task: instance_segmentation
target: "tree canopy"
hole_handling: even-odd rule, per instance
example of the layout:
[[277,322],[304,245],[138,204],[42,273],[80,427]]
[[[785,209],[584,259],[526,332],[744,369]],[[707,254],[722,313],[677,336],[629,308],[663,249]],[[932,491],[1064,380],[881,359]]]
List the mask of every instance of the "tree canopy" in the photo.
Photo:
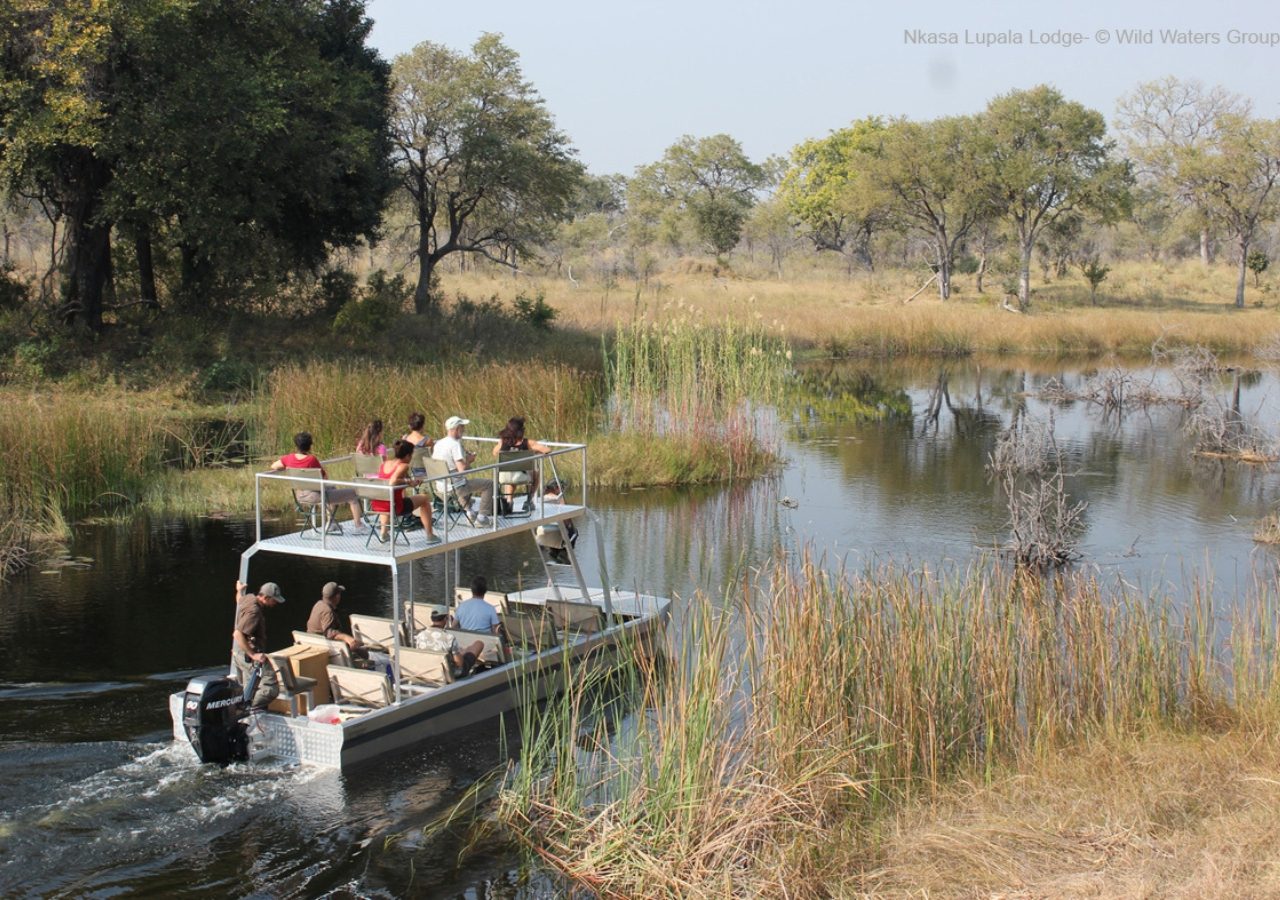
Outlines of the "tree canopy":
[[639,168],[630,184],[630,202],[639,207],[656,207],[663,213],[684,219],[698,239],[717,255],[725,254],[738,244],[746,218],[755,202],[755,193],[767,182],[765,168],[749,160],[738,141],[724,133],[699,139],[686,135],[666,150],[659,161]]
[[104,291],[113,284],[112,234],[117,227],[135,240],[141,293],[154,301],[153,246],[181,257],[179,295],[191,304],[264,275],[273,278],[320,264],[331,249],[374,235],[389,185],[386,125],[388,67],[365,43],[370,27],[361,0],[158,0],[127,4],[72,0],[50,4],[0,0],[0,23],[5,39],[0,64],[0,171],[10,188],[45,201],[67,224],[63,317],[101,327]]
[[486,33],[464,55],[427,41],[393,61],[394,99],[392,118],[394,161],[400,185],[412,207],[419,275],[414,306],[420,314],[434,311],[432,276],[437,264],[451,253],[473,253],[509,265],[538,239],[549,237],[566,214],[584,172],[567,137],[557,128],[541,97],[522,75],[517,54],[503,44],[499,36]]

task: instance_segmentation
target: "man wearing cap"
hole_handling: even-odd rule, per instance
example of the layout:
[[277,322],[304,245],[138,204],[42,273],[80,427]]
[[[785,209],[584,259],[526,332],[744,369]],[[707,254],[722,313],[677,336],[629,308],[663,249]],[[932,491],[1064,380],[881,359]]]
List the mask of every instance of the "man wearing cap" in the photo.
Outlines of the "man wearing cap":
[[428,650],[448,654],[455,674],[466,676],[470,673],[484,649],[484,643],[478,640],[469,645],[465,651],[460,650],[455,636],[446,630],[449,624],[449,613],[447,607],[440,605],[431,607],[431,625],[415,634],[415,646],[419,649]]
[[[475,458],[475,454],[464,449],[461,439],[470,420],[455,415],[448,418],[445,423],[446,436],[437,441],[432,452],[433,459],[445,461],[457,473],[465,473]],[[454,476],[454,486],[463,503],[469,503],[471,495],[480,495],[480,513],[473,517],[467,513],[473,525],[484,526],[489,524],[489,513],[492,509],[493,484],[491,479],[485,478],[467,479],[464,474]]]
[[247,685],[254,667],[261,666],[260,676],[250,704],[253,709],[263,709],[280,693],[275,669],[266,657],[267,637],[265,610],[284,603],[285,599],[276,583],[270,582],[263,584],[256,595],[249,592],[246,583],[236,581],[236,605],[232,659],[240,684]]
[[340,630],[337,609],[341,601],[345,588],[335,582],[327,582],[322,589],[322,598],[314,604],[305,628],[310,633],[321,635],[327,639],[341,641],[347,645],[353,658],[368,659],[368,650],[357,638]]

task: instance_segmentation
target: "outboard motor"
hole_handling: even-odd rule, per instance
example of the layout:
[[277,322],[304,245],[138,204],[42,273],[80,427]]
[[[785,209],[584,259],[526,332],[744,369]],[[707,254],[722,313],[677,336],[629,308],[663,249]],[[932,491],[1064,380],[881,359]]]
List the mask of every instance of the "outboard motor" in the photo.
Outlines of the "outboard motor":
[[224,767],[230,763],[246,761],[249,757],[246,719],[250,711],[249,700],[255,691],[261,668],[255,667],[247,685],[243,689],[237,681],[226,677],[211,676],[192,679],[188,684],[184,700],[183,715],[184,731],[202,763],[215,763]]

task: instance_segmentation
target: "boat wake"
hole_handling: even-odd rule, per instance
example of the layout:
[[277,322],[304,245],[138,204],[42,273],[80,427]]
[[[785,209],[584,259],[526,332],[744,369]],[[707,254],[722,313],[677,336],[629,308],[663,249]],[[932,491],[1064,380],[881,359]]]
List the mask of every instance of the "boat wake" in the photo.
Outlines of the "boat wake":
[[100,892],[117,883],[138,884],[138,867],[157,871],[174,869],[186,855],[202,856],[263,811],[291,805],[299,797],[306,797],[311,811],[341,807],[341,795],[326,803],[314,782],[328,780],[322,770],[266,764],[221,768],[199,766],[189,748],[176,743],[150,744],[105,742],[80,744],[8,744],[0,749],[0,832],[0,895]]

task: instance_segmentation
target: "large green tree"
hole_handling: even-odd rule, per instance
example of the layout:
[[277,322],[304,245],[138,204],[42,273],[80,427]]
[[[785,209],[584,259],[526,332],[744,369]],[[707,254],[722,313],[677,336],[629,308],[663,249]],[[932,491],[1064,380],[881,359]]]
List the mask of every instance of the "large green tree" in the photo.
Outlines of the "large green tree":
[[0,168],[9,184],[54,206],[67,219],[63,317],[101,327],[104,289],[112,282],[112,229],[126,233],[136,250],[142,300],[155,303],[153,244],[181,256],[181,295],[194,302],[212,289],[313,267],[332,249],[374,235],[389,182],[386,129],[388,67],[365,44],[370,26],[361,0],[147,0],[134,3],[74,0],[38,4],[25,0],[0,0],[0,25],[5,37],[0,74]]
[[738,141],[725,133],[698,139],[686,135],[668,148],[657,162],[639,167],[629,183],[628,201],[640,214],[647,208],[660,210],[659,215],[675,215],[684,220],[700,241],[720,257],[727,253],[740,241],[744,223],[756,199],[756,193],[768,182],[765,168],[749,160]]
[[1039,234],[1061,217],[1075,212],[1087,213],[1103,222],[1123,213],[1127,207],[1132,177],[1127,161],[1114,159],[1103,115],[1076,102],[1065,100],[1057,90],[1043,85],[1028,90],[1014,91],[991,100],[981,121],[992,142],[992,168],[997,190],[995,198],[1014,231],[1020,257],[1018,300],[1023,309],[1030,307],[1030,272],[1032,256]]
[[567,214],[584,172],[566,136],[557,128],[541,97],[522,75],[517,54],[503,44],[499,36],[488,33],[476,41],[467,55],[427,41],[395,59],[392,125],[395,164],[400,185],[410,202],[419,272],[414,308],[424,315],[436,309],[431,277],[440,261],[452,253],[474,253],[509,266],[536,241],[548,238]]
[[871,165],[871,180],[887,198],[894,217],[922,235],[933,249],[940,299],[949,299],[955,253],[976,223],[993,217],[998,211],[991,156],[992,145],[977,117],[955,116],[920,123],[903,120],[893,122],[884,133],[881,152]]
[[870,174],[870,169],[881,153],[885,132],[885,122],[874,116],[855,122],[822,138],[804,141],[791,151],[789,166],[782,179],[779,195],[817,250],[847,254],[851,264],[855,256],[859,256],[872,268],[871,239],[876,231],[889,223],[888,200]]

